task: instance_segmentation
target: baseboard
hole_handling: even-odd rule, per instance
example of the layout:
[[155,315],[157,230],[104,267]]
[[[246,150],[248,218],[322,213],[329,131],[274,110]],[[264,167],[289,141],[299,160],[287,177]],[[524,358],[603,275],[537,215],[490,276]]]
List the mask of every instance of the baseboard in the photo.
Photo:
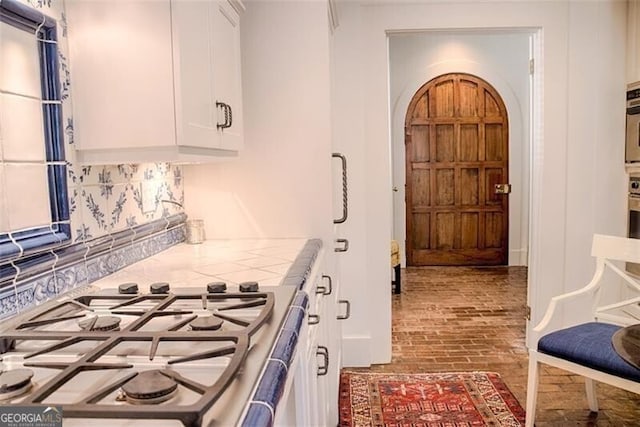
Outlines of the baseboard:
[[371,345],[371,336],[355,335],[350,336],[343,336],[342,341],[342,367],[369,367],[372,363],[370,347]]
[[509,250],[508,259],[508,266],[528,266],[528,248],[522,248],[520,249],[515,249]]

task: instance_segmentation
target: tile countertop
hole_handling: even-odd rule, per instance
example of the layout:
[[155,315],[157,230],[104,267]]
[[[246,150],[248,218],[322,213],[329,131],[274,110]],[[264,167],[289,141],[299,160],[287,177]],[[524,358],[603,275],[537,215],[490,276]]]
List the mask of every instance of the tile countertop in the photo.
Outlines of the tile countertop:
[[287,380],[289,367],[292,361],[308,303],[308,296],[301,289],[322,246],[321,239],[243,239],[239,240],[208,240],[201,244],[179,244],[91,284],[101,289],[114,288],[124,282],[136,282],[144,293],[150,284],[161,281],[169,282],[172,287],[198,287],[214,281],[223,281],[232,287],[244,281],[257,281],[260,286],[294,286],[298,289],[288,309],[278,334],[250,398],[241,404],[246,406],[239,425],[254,427],[268,427],[273,425],[273,418]]
[[236,240],[208,240],[200,244],[192,244],[180,243],[158,254],[131,265],[91,284],[102,289],[113,288],[124,282],[137,282],[144,292],[152,282],[169,282],[171,286],[202,286],[214,281],[223,281],[230,285],[235,285],[247,281],[257,281],[260,285],[278,286],[308,239],[240,239]]

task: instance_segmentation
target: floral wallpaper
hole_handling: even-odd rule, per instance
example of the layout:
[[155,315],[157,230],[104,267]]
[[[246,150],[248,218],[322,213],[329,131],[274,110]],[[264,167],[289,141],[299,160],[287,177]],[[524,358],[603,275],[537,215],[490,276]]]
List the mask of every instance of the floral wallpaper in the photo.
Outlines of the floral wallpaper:
[[[67,26],[63,0],[19,0],[24,3],[39,9],[56,20],[58,24],[58,41],[60,74],[63,105],[63,131],[64,135],[70,220],[73,242],[77,243],[92,239],[181,212],[184,199],[182,166],[165,163],[145,163],[141,164],[86,166],[77,163],[75,154],[74,123],[72,114],[73,102],[73,77],[70,71],[68,55]],[[143,184],[152,197],[152,202],[143,209]],[[179,203],[168,203],[167,200]]]

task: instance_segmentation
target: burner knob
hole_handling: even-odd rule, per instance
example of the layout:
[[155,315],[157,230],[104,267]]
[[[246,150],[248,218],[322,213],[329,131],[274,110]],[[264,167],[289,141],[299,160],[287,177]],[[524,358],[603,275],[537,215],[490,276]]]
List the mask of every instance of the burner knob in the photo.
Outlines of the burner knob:
[[252,281],[248,281],[250,282],[244,282],[239,284],[239,288],[240,292],[257,292],[259,287],[258,282]]
[[169,289],[170,289],[169,283],[165,282],[158,282],[150,285],[150,290],[152,294],[165,294],[169,293]]
[[135,283],[122,283],[124,284],[120,284],[118,288],[118,292],[121,294],[137,294],[138,292],[138,285]]
[[207,292],[210,293],[223,293],[227,290],[227,286],[225,282],[212,282],[207,284]]

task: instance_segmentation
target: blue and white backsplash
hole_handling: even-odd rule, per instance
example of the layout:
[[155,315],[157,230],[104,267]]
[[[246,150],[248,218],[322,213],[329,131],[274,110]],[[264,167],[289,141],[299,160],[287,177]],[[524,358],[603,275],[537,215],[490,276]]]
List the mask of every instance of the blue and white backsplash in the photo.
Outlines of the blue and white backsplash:
[[[69,204],[73,242],[83,242],[111,233],[131,228],[155,220],[182,212],[180,206],[174,203],[166,203],[167,200],[183,204],[184,200],[182,173],[182,167],[163,163],[148,163],[150,164],[128,165],[88,166],[75,168],[71,165],[68,170]],[[154,197],[153,210],[143,213],[142,196],[142,182],[153,187]]]
[[[68,58],[67,27],[63,0],[18,0],[42,11],[56,20],[58,25],[59,62],[63,107],[63,122],[72,244],[37,259],[19,258],[0,266],[0,319],[11,316],[64,293],[88,284],[132,263],[143,259],[184,240],[184,215],[181,206],[184,202],[183,171],[182,166],[165,163],[144,163],[140,164],[84,166],[76,163],[72,110],[72,98],[73,79],[69,69]],[[142,195],[142,183],[153,192],[152,209],[143,212]],[[166,203],[166,199],[178,203]]]

